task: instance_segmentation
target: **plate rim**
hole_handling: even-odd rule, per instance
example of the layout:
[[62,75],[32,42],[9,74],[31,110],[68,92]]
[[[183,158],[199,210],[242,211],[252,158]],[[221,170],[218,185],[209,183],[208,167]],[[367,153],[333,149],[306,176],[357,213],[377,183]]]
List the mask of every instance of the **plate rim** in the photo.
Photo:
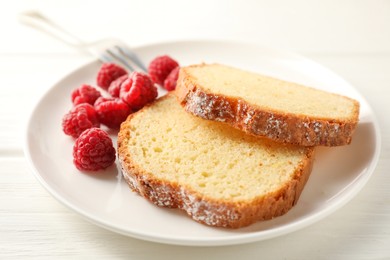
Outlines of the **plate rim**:
[[375,138],[375,148],[373,151],[373,155],[366,173],[358,178],[364,178],[358,183],[361,184],[330,209],[317,212],[300,220],[277,227],[270,230],[265,230],[240,234],[233,234],[226,237],[214,237],[201,239],[193,238],[168,238],[160,235],[148,233],[144,234],[134,231],[124,230],[117,226],[109,223],[98,217],[97,218],[79,207],[71,203],[64,198],[43,179],[34,163],[30,153],[29,136],[29,131],[33,120],[33,116],[36,112],[40,104],[54,91],[60,86],[62,82],[70,78],[80,70],[93,65],[100,61],[96,59],[90,60],[71,70],[53,84],[33,103],[32,108],[29,112],[23,128],[24,129],[23,142],[23,151],[29,166],[35,177],[44,188],[58,201],[88,221],[93,223],[98,226],[117,233],[135,238],[153,242],[175,245],[200,246],[215,246],[234,245],[247,243],[269,239],[293,232],[309,226],[330,215],[352,200],[362,189],[366,184],[373,174],[380,158],[382,139],[378,120],[372,108],[365,98],[357,89],[342,77],[326,67],[319,63],[299,54],[277,48],[267,46],[260,44],[237,41],[211,40],[185,40],[181,41],[165,41],[136,46],[134,49],[151,48],[155,46],[179,44],[227,44],[245,46],[250,46],[254,48],[268,49],[315,64],[319,68],[331,74],[341,80],[358,94],[360,99],[364,102],[369,114],[373,125]]

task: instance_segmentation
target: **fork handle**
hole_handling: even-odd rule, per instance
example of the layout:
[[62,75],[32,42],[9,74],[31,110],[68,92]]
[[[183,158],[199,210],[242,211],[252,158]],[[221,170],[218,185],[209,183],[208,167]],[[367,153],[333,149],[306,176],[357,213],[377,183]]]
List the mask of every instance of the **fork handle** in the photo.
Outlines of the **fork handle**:
[[82,49],[83,45],[85,45],[83,41],[74,35],[65,30],[37,11],[27,11],[19,14],[19,21],[20,21],[50,35],[55,38],[75,48]]

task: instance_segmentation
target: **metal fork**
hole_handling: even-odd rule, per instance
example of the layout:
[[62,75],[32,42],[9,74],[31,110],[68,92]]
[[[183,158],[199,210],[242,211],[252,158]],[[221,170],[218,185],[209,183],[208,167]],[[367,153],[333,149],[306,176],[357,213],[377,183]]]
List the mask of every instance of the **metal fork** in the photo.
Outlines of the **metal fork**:
[[103,39],[95,42],[87,43],[76,36],[65,30],[37,11],[27,11],[19,15],[19,20],[23,23],[31,26],[37,29],[48,34],[74,48],[80,51],[91,54],[103,62],[111,62],[116,63],[125,67],[130,71],[140,70],[144,72],[148,72],[142,61],[138,57],[136,53],[119,40],[113,39]]

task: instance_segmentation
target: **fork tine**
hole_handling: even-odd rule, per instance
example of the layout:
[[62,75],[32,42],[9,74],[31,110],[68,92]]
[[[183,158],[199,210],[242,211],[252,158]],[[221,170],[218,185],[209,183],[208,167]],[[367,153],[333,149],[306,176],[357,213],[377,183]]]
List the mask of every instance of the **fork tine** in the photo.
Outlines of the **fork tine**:
[[122,55],[126,57],[134,63],[139,68],[145,72],[147,72],[148,71],[146,67],[143,63],[138,57],[135,53],[128,48],[123,46],[115,45],[117,46],[114,46]]
[[105,53],[101,53],[100,55],[99,53],[99,60],[103,62],[109,62],[111,63],[116,61],[111,57],[109,56],[111,55],[106,55]]
[[107,49],[106,52],[107,53],[111,56],[111,61],[118,61],[128,69],[132,72],[133,71],[135,71],[134,67],[128,62],[127,61],[122,55],[116,53],[115,50],[109,49]]
[[[123,64],[123,63],[120,58],[111,51],[108,49],[103,50],[105,51],[97,51],[93,49],[89,49],[89,52],[94,55],[97,56],[100,61],[104,63],[119,63],[122,65],[126,66],[126,64]],[[131,70],[133,69],[131,68],[127,68]]]

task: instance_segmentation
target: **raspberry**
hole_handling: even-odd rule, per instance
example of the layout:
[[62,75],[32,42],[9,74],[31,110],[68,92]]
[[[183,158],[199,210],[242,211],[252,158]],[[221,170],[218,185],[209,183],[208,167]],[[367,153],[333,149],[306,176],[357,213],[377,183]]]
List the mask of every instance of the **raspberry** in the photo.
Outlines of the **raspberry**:
[[163,86],[166,90],[171,91],[175,89],[179,73],[180,67],[178,66],[170,72],[170,73],[164,81],[164,85]]
[[114,97],[119,97],[120,87],[123,82],[128,78],[128,76],[127,74],[118,78],[111,82],[111,83],[108,89],[109,94]]
[[98,128],[92,128],[84,131],[77,139],[73,147],[73,161],[78,170],[82,170],[91,171],[95,171],[106,168],[112,165],[115,161],[116,156],[116,152],[111,139],[107,133],[103,130]]
[[111,82],[123,75],[127,74],[126,70],[119,66],[119,65],[112,63],[103,63],[103,64],[98,72],[97,77],[97,85],[103,88],[104,89],[108,89],[109,85],[110,87]]
[[177,67],[179,66],[178,62],[166,55],[162,55],[164,56],[159,56],[150,62],[148,69],[149,74],[153,82],[159,84],[159,85],[163,85],[164,81],[172,70]]
[[120,98],[129,105],[132,110],[136,111],[143,107],[146,104],[152,101],[156,98],[158,94],[157,89],[152,82],[148,75],[138,72],[134,72],[122,83],[120,91]]
[[71,98],[74,105],[77,105],[83,103],[88,103],[92,105],[93,105],[97,98],[98,99],[101,95],[101,93],[93,87],[89,85],[84,84],[72,91],[71,96]]
[[99,127],[100,125],[97,115],[96,111],[92,105],[86,103],[82,103],[74,107],[66,114],[64,116],[62,121],[62,125],[64,133],[73,137],[76,138],[85,130],[92,127]]
[[100,97],[95,104],[95,108],[97,112],[98,117],[101,123],[113,129],[118,129],[121,123],[126,119],[128,115],[132,112],[129,106],[125,102],[118,98],[106,98]]

